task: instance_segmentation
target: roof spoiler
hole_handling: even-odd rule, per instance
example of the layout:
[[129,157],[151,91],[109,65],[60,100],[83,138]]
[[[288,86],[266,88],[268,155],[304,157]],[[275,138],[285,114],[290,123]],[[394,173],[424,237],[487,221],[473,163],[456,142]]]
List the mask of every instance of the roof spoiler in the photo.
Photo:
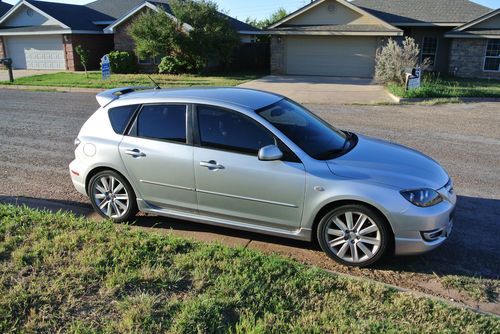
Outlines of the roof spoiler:
[[129,86],[131,87],[126,87],[107,90],[103,92],[96,95],[96,99],[100,106],[103,107],[107,106],[108,104],[117,99],[121,96],[127,94],[137,91],[142,90],[155,89],[155,87],[145,86]]

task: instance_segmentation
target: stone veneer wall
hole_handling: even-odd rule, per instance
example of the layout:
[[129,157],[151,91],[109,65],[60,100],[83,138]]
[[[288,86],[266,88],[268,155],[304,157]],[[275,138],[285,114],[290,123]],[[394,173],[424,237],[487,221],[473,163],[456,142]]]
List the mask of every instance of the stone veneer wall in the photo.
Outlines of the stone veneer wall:
[[452,41],[450,51],[449,72],[459,77],[472,78],[496,78],[500,79],[500,72],[487,72],[483,71],[485,56],[485,52],[487,43],[487,39],[465,38],[454,38]]

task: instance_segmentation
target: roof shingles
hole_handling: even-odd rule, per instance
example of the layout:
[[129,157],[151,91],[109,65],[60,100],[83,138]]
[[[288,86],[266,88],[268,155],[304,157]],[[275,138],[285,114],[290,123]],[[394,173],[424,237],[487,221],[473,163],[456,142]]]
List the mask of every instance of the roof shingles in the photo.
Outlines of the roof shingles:
[[40,1],[30,0],[25,0],[29,3],[35,6],[47,14],[59,21],[73,30],[103,31],[103,30],[92,22],[96,21],[106,21],[113,20],[113,18],[100,12],[84,6]]
[[5,3],[0,0],[0,17],[4,15],[7,11],[11,9],[12,6],[9,4]]
[[[29,3],[33,5],[63,24],[67,26],[72,30],[87,31],[103,32],[103,27],[93,22],[112,22],[125,15],[130,11],[146,2],[156,5],[161,5],[167,12],[172,13],[170,6],[168,4],[168,0],[98,0],[84,6],[33,0],[25,0]],[[256,31],[260,30],[224,14],[220,14],[227,18],[233,27],[239,31]],[[11,6],[0,1],[0,16],[9,10]]]
[[440,23],[453,23],[458,25],[472,20],[482,15],[492,9],[467,0],[353,0],[352,4],[362,8],[381,19],[391,24]]

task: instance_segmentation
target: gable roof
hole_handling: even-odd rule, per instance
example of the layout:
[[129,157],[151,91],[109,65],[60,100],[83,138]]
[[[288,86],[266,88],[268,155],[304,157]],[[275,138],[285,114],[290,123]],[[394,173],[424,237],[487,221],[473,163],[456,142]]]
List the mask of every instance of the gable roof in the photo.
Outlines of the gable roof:
[[446,34],[445,37],[451,37],[474,38],[500,38],[500,25],[496,25],[485,28],[477,25],[481,23],[500,15],[500,7],[499,9],[493,10],[481,16],[454,29]]
[[[170,15],[174,16],[168,0],[97,0],[85,6],[109,16],[113,17],[115,22],[106,28],[107,31],[111,30],[118,25],[143,8],[145,3],[148,3],[154,6],[160,6]],[[261,30],[227,15],[220,13],[223,17],[227,18],[234,29],[240,32],[257,32]]]
[[0,0],[0,17],[4,15],[6,12],[10,10],[12,6],[9,4],[5,3]]
[[353,0],[351,3],[362,8],[383,20],[397,26],[426,25],[433,25],[456,26],[472,20],[492,10],[491,9],[467,0]]
[[369,17],[373,19],[374,24],[332,24],[308,25],[286,24],[291,20],[303,14],[325,2],[327,0],[316,0],[292,13],[286,16],[277,22],[268,27],[269,34],[294,34],[333,35],[370,35],[395,36],[403,34],[402,30],[397,28],[366,11],[361,8],[354,5],[350,2],[343,0],[335,0],[340,4],[361,15]]
[[79,5],[73,5],[62,3],[58,3],[30,0],[24,0],[27,2],[35,6],[45,13],[56,19],[56,20],[61,22],[73,30],[98,31],[102,31],[102,28],[93,23],[96,21],[106,21],[113,20],[113,18],[107,15],[87,7]]
[[[166,11],[168,15],[175,19],[174,13],[167,0],[157,1],[159,0],[150,1],[152,0],[125,0],[128,4],[137,3],[137,5],[125,11],[121,10],[119,11],[124,13],[119,17],[117,17],[113,23],[106,27],[104,31],[108,33],[113,33],[114,28],[127,21],[127,20],[145,7],[148,7],[154,9],[161,7]],[[233,29],[241,33],[256,33],[260,32],[260,29],[254,27],[244,22],[242,22],[228,15],[219,12],[220,15],[229,21]],[[88,5],[97,4],[92,8],[97,8],[102,5],[101,11],[106,11],[105,6],[106,8],[115,1],[122,3],[123,0],[98,0]],[[193,28],[190,25],[185,23],[183,28],[188,31]],[[115,14],[119,12],[112,8],[111,13]]]
[[[61,26],[50,25],[50,29],[46,26],[32,26],[19,29],[21,27],[0,27],[0,33],[12,34],[26,32],[52,33],[56,32],[60,33],[62,29],[67,33],[92,33],[100,34],[104,32],[103,26],[114,24],[136,8],[142,8],[146,5],[153,8],[160,6],[173,17],[172,11],[167,0],[98,0],[84,6],[33,0],[23,0],[18,2],[15,6],[11,6],[0,1],[0,24],[13,14],[20,7],[24,5],[29,7],[46,17],[51,19]],[[229,20],[232,26],[239,32],[258,32],[261,30],[221,13],[225,17]],[[1,12],[6,8],[6,12]]]
[[[125,15],[134,8],[138,7],[146,1],[144,0],[97,0],[84,6],[113,18],[115,20]],[[169,13],[172,14],[172,12],[168,3],[168,0],[157,0],[153,1],[148,1],[151,3],[164,4],[163,8]]]

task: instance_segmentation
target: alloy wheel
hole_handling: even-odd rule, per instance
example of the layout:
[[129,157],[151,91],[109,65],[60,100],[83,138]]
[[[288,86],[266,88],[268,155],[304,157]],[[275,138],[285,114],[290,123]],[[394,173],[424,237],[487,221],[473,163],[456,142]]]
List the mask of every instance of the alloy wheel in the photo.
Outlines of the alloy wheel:
[[374,257],[378,252],[380,248],[382,240],[381,232],[377,224],[366,214],[359,212],[348,211],[339,214],[331,218],[325,231],[326,239],[328,246],[334,254],[344,261],[355,264],[368,261]]
[[109,218],[118,219],[125,215],[130,205],[130,198],[125,186],[115,177],[111,175],[103,175],[94,183],[93,192],[93,196],[95,204],[104,215]]

